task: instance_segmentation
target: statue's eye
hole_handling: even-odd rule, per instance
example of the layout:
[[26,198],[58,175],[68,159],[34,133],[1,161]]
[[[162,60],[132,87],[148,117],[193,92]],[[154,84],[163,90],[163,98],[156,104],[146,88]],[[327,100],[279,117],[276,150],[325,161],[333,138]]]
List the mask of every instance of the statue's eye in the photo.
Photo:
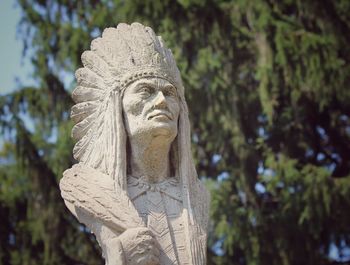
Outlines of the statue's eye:
[[163,90],[163,94],[166,96],[176,97],[177,96],[176,89],[173,87],[167,87],[167,88]]
[[141,94],[146,96],[150,96],[151,95],[153,91],[152,87],[147,86],[143,86],[140,90]]

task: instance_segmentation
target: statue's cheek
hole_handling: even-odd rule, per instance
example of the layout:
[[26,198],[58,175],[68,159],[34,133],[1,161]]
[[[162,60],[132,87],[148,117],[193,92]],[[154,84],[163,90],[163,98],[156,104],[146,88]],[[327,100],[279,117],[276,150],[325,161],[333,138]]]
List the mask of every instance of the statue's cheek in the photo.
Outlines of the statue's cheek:
[[175,99],[170,99],[169,102],[169,109],[173,115],[175,119],[177,119],[179,115],[180,111],[180,107],[179,102]]
[[144,104],[144,100],[140,99],[135,96],[134,98],[130,98],[130,97],[124,100],[123,101],[123,106],[124,112],[127,116],[130,115],[136,116],[140,115],[143,111],[145,103]]

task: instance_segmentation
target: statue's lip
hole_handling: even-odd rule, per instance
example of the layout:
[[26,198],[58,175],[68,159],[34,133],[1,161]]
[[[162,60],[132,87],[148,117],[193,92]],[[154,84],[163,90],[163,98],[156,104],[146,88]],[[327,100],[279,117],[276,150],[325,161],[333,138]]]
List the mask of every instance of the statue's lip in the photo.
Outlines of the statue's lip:
[[165,116],[170,120],[172,120],[171,114],[169,112],[158,110],[158,111],[156,110],[154,111],[148,115],[148,120],[153,118],[156,117],[161,116]]

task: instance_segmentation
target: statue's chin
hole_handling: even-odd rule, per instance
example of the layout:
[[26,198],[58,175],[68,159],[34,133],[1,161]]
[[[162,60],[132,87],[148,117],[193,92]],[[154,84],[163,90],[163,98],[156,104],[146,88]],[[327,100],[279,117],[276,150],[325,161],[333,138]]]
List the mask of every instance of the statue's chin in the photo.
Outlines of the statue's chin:
[[175,125],[163,122],[154,122],[151,124],[146,125],[148,126],[139,127],[138,129],[128,133],[129,137],[140,140],[145,141],[152,140],[150,139],[156,138],[160,141],[172,142],[176,137],[177,135],[177,126]]
[[151,136],[152,137],[156,137],[160,139],[168,140],[169,141],[173,141],[175,138],[177,134],[177,128],[174,128],[174,127],[167,124],[158,123],[158,124],[149,128],[149,133]]
[[161,136],[168,139],[173,140],[176,136],[178,132],[177,129],[177,122],[172,121],[165,117],[161,116],[158,116],[151,119],[141,121],[133,122],[126,128],[128,136],[132,138],[141,138],[146,139],[150,137],[157,137]]
[[160,127],[162,128],[154,128],[152,132],[152,136],[155,137],[163,138],[169,140],[169,141],[173,141],[175,138],[177,134],[177,132],[178,131],[172,130],[168,128]]

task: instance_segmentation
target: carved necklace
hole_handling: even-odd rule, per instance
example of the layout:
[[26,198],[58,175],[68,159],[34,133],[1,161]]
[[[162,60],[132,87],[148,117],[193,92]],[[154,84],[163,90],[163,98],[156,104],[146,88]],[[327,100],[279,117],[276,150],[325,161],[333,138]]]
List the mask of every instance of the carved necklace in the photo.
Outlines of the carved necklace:
[[174,177],[168,178],[159,182],[153,183],[148,182],[148,178],[145,176],[138,177],[128,176],[128,185],[133,186],[137,186],[141,189],[143,189],[153,191],[164,191],[173,186],[177,186],[179,183],[178,179]]

